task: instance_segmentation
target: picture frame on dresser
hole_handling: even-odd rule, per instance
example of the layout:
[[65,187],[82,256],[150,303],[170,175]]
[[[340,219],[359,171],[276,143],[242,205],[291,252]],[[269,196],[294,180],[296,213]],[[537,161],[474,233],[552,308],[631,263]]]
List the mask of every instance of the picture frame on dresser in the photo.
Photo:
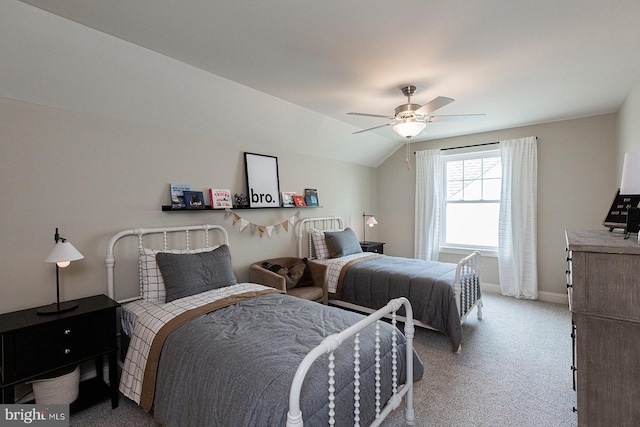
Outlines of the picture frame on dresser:
[[[611,231],[616,228],[627,229],[629,209],[640,207],[640,195],[620,195],[620,189],[618,189],[611,206],[602,224]],[[638,232],[632,230],[629,232]]]

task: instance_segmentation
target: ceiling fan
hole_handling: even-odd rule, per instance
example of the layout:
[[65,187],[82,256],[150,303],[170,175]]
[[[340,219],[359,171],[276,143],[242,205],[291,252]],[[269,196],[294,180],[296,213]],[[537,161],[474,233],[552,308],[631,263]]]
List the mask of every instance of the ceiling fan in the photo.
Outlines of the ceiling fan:
[[411,103],[411,97],[416,93],[416,87],[412,85],[406,85],[401,88],[402,92],[407,98],[407,103],[401,105],[395,108],[395,114],[391,116],[364,113],[350,112],[346,114],[388,119],[397,121],[393,123],[388,123],[370,128],[354,132],[356,134],[388,126],[393,126],[394,131],[405,138],[410,139],[422,132],[428,122],[463,120],[465,121],[482,119],[487,115],[483,114],[451,115],[429,115],[433,112],[453,102],[454,99],[446,97],[438,96],[424,105],[415,104]]

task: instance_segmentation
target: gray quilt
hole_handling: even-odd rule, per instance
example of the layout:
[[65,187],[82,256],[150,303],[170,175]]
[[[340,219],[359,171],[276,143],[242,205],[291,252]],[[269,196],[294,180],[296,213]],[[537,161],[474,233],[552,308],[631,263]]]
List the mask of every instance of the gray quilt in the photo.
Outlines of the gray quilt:
[[[340,331],[360,320],[362,315],[281,294],[271,294],[223,308],[197,318],[181,326],[168,336],[161,353],[158,369],[154,407],[154,417],[165,426],[285,426],[290,386],[296,369],[306,354],[326,336]],[[306,426],[328,425],[328,393],[327,354],[312,366],[303,385],[301,409]],[[353,425],[353,340],[342,345],[336,352],[336,425]],[[371,327],[361,333],[361,419],[364,424],[373,417],[375,405],[373,397],[374,356],[371,350],[373,331]],[[391,324],[381,322],[382,331],[381,348],[383,374],[389,373],[391,364]],[[382,386],[384,401],[391,395],[390,375],[383,375]],[[423,371],[422,363],[414,352],[414,380],[421,379]],[[400,382],[404,381],[404,346],[399,353]],[[399,342],[404,342],[404,335],[398,333]]]
[[341,300],[373,309],[380,309],[391,299],[403,296],[408,298],[412,305],[414,318],[450,336],[455,351],[462,341],[462,328],[453,289],[457,264],[436,262],[388,256],[385,255],[361,260],[350,265],[344,274],[340,286]]

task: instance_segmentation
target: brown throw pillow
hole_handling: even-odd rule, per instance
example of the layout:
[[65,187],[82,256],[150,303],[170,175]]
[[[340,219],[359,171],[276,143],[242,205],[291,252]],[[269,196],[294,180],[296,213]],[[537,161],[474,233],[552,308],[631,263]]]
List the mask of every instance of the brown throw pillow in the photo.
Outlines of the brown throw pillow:
[[276,273],[284,277],[286,284],[286,288],[289,289],[296,287],[297,284],[304,274],[306,269],[307,258],[303,258],[292,265],[288,268],[280,265],[271,263],[266,261],[262,264],[263,268]]

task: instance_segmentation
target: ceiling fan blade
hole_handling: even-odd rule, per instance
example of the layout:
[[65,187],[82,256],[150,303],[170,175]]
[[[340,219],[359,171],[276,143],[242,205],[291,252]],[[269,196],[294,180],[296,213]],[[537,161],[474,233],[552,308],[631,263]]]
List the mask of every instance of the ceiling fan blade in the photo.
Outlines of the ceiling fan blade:
[[395,119],[395,117],[393,116],[381,115],[375,114],[361,113],[353,112],[349,112],[348,115],[354,115],[370,117],[383,118],[391,120]]
[[393,125],[396,123],[387,123],[385,124],[370,128],[354,132],[353,133],[353,134],[357,134],[369,131],[380,128]]
[[445,115],[431,116],[426,119],[427,122],[452,121],[475,121],[484,119],[486,116],[486,114],[468,114],[464,115]]
[[446,97],[438,96],[414,112],[418,115],[426,116],[432,112],[445,106],[455,101],[454,99]]

